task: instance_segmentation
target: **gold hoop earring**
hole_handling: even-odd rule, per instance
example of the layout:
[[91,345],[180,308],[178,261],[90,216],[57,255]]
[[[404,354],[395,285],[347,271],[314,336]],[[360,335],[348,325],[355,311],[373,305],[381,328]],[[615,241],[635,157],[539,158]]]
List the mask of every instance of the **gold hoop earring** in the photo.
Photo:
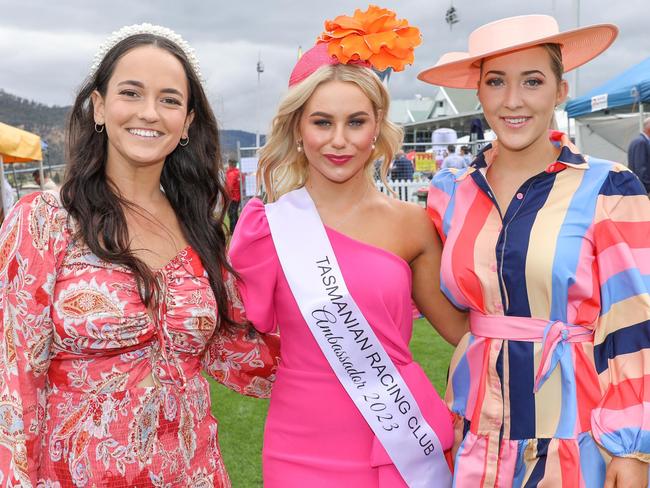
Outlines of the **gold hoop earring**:
[[94,129],[96,133],[103,133],[105,128],[104,124],[99,124],[95,123],[94,125]]
[[182,138],[179,140],[179,144],[181,147],[185,147],[189,144],[190,138],[189,140],[189,136],[185,137],[187,138]]
[[375,150],[376,146],[377,138],[377,136],[374,136],[373,141],[371,146],[372,150]]

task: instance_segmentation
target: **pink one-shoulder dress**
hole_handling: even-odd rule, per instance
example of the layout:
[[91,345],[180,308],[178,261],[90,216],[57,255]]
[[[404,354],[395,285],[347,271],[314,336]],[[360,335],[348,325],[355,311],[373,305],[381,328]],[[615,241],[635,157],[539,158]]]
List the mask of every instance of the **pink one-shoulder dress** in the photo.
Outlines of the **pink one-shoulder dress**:
[[[339,382],[318,346],[301,314],[281,268],[271,235],[263,203],[254,198],[246,206],[237,225],[230,249],[231,262],[242,279],[241,292],[247,316],[259,331],[270,331],[279,326],[281,340],[281,360],[272,392],[265,432],[263,454],[264,486],[268,488],[314,488],[338,486],[361,488],[406,486],[386,452]],[[387,251],[355,240],[330,228],[325,228],[349,290],[413,393],[425,417],[436,432],[444,449],[449,449],[453,441],[450,413],[419,365],[414,362],[407,345],[412,335],[411,272],[409,265],[400,257]]]

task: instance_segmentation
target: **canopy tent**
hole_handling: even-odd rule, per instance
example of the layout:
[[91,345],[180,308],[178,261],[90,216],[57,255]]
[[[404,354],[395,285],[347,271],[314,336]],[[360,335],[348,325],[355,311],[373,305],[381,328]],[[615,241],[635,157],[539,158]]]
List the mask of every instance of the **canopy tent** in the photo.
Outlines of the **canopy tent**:
[[565,109],[570,117],[574,118],[597,112],[646,103],[650,103],[650,57],[640,63],[628,69],[602,85],[593,89],[584,95],[568,102]]
[[644,117],[644,106],[650,106],[650,57],[596,88],[584,95],[568,102],[565,109],[569,117],[574,118],[576,122],[576,141],[583,152],[623,163],[627,163],[627,148],[631,140],[641,131]]
[[621,114],[605,115],[599,114],[577,119],[576,127],[579,132],[579,146],[582,152],[600,157],[609,160],[627,164],[627,148],[631,140],[639,134],[639,113],[623,113]]
[[[29,162],[40,161],[41,182],[42,180],[42,148],[40,136],[31,133],[8,125],[0,122],[0,179],[4,179],[4,165],[10,163]],[[0,202],[3,202],[2,193],[2,186],[0,183]],[[5,216],[9,209],[3,209]]]

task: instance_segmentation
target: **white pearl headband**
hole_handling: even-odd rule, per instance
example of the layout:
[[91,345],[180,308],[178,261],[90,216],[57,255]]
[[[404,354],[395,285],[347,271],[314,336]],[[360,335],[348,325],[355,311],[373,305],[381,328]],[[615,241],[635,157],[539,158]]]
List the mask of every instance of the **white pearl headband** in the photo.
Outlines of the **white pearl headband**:
[[89,77],[93,77],[96,73],[101,63],[109,51],[122,41],[130,37],[141,34],[149,34],[167,39],[177,45],[183,52],[187,58],[193,70],[201,82],[203,83],[199,62],[194,50],[181,36],[170,29],[165,27],[148,23],[125,26],[112,33],[108,39],[101,45],[94,57],[94,61],[89,73]]

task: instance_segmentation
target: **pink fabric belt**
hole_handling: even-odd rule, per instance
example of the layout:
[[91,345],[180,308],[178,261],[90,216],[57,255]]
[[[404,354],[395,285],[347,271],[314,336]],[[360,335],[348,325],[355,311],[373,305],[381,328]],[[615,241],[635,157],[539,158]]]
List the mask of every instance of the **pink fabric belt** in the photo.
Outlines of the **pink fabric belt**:
[[542,357],[535,377],[534,392],[536,393],[552,372],[562,357],[568,350],[565,343],[590,342],[593,338],[593,330],[584,326],[569,324],[559,321],[551,321],[537,318],[495,315],[485,315],[471,310],[470,315],[470,330],[474,336],[495,339],[534,342],[542,343]]

